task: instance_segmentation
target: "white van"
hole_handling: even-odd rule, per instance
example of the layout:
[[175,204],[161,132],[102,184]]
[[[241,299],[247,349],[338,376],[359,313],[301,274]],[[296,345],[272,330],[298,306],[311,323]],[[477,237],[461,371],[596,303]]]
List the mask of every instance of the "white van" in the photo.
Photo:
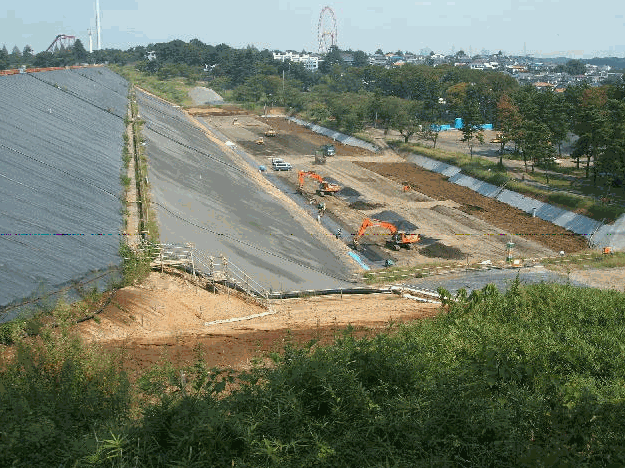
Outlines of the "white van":
[[281,162],[273,165],[273,169],[277,171],[290,171],[292,168],[291,164],[287,162]]

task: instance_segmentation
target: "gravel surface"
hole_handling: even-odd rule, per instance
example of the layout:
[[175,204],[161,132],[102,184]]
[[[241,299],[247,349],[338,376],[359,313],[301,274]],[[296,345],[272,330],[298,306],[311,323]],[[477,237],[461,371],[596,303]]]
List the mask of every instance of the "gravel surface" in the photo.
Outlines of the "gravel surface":
[[567,279],[567,277],[544,269],[539,267],[532,268],[512,269],[506,269],[500,270],[496,269],[480,271],[471,271],[464,273],[428,277],[410,280],[405,284],[434,291],[439,287],[442,287],[454,294],[461,288],[465,288],[469,293],[473,290],[481,289],[488,284],[492,283],[501,291],[506,290],[512,281],[518,276],[522,284],[535,284],[543,282],[550,282],[564,284],[568,282],[576,286],[586,286],[582,282]]
[[189,95],[194,105],[202,105],[209,104],[216,105],[223,104],[224,102],[223,98],[213,90],[209,88],[203,87],[195,87],[189,91]]

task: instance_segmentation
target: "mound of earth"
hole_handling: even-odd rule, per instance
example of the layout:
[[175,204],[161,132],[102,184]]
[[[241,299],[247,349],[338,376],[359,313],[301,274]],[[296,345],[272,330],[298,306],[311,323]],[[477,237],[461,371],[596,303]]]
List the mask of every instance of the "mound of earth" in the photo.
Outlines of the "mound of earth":
[[430,245],[419,250],[420,254],[430,258],[441,258],[451,260],[457,260],[464,259],[465,255],[460,249],[453,247],[447,246],[439,242]]
[[360,200],[355,201],[349,204],[349,208],[360,210],[370,210],[382,207],[384,205],[380,203],[375,203],[367,202]]
[[402,217],[402,216],[395,212],[390,210],[385,210],[371,216],[375,219],[393,224],[398,230],[406,232],[415,232],[418,228],[417,226]]
[[357,197],[361,196],[361,193],[354,189],[350,187],[343,187],[339,192],[338,190],[337,194],[342,196],[349,197]]

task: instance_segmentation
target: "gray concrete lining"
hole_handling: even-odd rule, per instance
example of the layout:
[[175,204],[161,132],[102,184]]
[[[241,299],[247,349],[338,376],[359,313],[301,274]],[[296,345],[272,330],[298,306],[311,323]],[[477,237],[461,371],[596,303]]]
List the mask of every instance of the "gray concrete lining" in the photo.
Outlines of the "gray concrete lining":
[[351,273],[348,261],[338,257],[318,239],[307,232],[302,223],[311,221],[295,219],[285,206],[285,202],[269,194],[233,161],[240,155],[225,151],[204,136],[202,131],[192,126],[181,111],[138,92],[139,111],[146,124],[143,134],[146,139],[152,197],[156,205],[162,242],[193,242],[197,249],[216,256],[222,254],[262,285],[273,290],[317,289],[346,286]]
[[124,127],[122,115],[126,105],[125,80],[104,67],[94,71],[79,69],[0,77],[0,200],[0,310],[29,296],[39,296],[61,288],[74,281],[82,281],[118,265],[120,261],[118,253],[122,223],[120,198],[122,190],[119,180]]
[[405,283],[407,285],[430,290],[435,291],[440,287],[445,288],[453,294],[457,293],[461,288],[465,288],[469,294],[472,290],[478,290],[489,284],[493,284],[501,291],[507,290],[512,282],[516,279],[517,274],[522,284],[554,283],[564,284],[569,283],[574,286],[585,287],[583,283],[573,281],[569,281],[567,277],[542,268],[531,267],[533,268],[511,269],[492,269],[480,271],[471,271],[454,274],[428,277],[410,280]]

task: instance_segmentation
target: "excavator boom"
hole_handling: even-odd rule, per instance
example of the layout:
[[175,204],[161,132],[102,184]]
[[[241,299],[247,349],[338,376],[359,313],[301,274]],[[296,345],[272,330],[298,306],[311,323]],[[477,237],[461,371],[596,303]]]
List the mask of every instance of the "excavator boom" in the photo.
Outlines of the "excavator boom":
[[365,218],[356,235],[353,240],[354,244],[358,246],[360,238],[362,237],[367,229],[371,227],[381,227],[386,229],[391,233],[391,238],[388,242],[392,245],[395,250],[399,250],[401,246],[411,249],[413,244],[419,242],[421,238],[419,234],[407,234],[398,230],[394,224],[380,220]]
[[305,177],[309,177],[314,179],[319,182],[319,187],[318,191],[322,194],[334,194],[342,188],[340,186],[327,182],[319,175],[312,171],[298,171],[299,191],[303,193],[304,183]]

